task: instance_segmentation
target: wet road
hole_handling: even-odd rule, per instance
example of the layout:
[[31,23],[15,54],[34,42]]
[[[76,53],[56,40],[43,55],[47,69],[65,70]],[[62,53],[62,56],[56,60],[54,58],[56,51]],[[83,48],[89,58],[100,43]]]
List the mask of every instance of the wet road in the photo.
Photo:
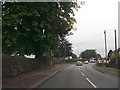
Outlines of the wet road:
[[39,88],[118,88],[118,77],[110,75],[103,73],[100,72],[95,70],[94,68],[93,70],[93,65],[95,64],[91,63],[88,63],[90,64],[85,64],[82,66],[78,66],[74,65],[74,64],[69,66],[65,68],[55,75],[40,86],[36,87]]

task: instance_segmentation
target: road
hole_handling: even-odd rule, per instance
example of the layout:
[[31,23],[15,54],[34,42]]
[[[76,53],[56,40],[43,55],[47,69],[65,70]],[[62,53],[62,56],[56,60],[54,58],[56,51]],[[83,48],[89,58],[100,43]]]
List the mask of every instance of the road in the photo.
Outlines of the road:
[[85,64],[82,66],[71,65],[65,68],[61,71],[48,80],[46,82],[36,88],[118,88],[118,77],[111,75],[110,75],[103,73],[100,72],[95,70],[94,68],[93,70],[93,66],[94,64],[92,63],[88,63],[90,64]]

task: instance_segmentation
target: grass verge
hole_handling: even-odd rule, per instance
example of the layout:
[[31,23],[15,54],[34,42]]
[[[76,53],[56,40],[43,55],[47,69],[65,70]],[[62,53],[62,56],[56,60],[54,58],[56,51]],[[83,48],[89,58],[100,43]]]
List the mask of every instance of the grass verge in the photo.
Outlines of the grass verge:
[[110,71],[118,73],[120,73],[120,69],[117,69],[109,67],[103,67],[101,68],[107,71]]

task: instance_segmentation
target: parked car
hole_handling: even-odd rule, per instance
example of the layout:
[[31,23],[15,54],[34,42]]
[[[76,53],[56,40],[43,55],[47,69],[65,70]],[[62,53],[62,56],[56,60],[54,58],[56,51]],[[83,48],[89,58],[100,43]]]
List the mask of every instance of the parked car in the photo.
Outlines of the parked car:
[[90,62],[86,61],[83,63],[87,64]]
[[101,62],[102,64],[102,60],[98,60],[99,65]]
[[82,62],[81,61],[77,61],[76,64],[76,66],[82,66]]

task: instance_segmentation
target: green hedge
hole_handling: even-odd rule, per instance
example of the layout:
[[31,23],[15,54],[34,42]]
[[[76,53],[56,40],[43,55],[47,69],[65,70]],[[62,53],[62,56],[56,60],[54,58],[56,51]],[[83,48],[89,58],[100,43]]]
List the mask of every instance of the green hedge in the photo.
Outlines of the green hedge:
[[[29,71],[33,70],[37,68],[36,65],[36,61],[35,63],[34,59],[30,59],[20,56],[16,56],[2,55],[2,77],[7,77],[16,76]],[[43,58],[45,62],[44,61],[45,65],[46,66],[47,66],[51,65],[51,62],[50,57],[45,57]],[[61,63],[59,59],[53,57],[52,60],[52,65],[60,63]]]
[[35,61],[33,59],[29,59],[24,57],[16,56],[12,57],[14,56],[2,55],[2,77],[7,77],[20,75],[22,73],[27,72],[36,68],[35,65]]

